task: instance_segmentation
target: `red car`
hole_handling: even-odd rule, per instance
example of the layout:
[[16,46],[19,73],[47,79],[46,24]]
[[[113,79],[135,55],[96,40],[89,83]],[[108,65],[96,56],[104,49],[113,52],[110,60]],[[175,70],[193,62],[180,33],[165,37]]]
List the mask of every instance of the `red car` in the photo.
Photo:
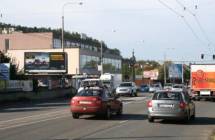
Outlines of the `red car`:
[[118,97],[111,94],[107,88],[86,88],[78,92],[78,94],[71,99],[71,111],[74,119],[78,119],[80,115],[103,115],[106,119],[110,119],[111,115],[114,113],[118,115],[121,115],[123,110],[123,105],[121,101],[117,99],[119,98]]

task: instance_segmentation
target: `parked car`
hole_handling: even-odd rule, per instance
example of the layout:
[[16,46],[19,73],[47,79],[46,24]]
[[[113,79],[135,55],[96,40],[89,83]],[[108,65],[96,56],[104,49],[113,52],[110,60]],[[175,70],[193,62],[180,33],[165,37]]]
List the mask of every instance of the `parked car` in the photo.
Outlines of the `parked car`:
[[154,83],[156,84],[151,84],[149,88],[149,92],[155,92],[161,90],[162,90],[162,86],[161,83]]
[[173,91],[181,91],[185,90],[185,88],[183,84],[174,84],[172,88]]
[[90,114],[95,115],[103,115],[106,119],[110,119],[111,115],[114,113],[120,115],[122,114],[123,110],[123,105],[121,101],[119,99],[118,101],[118,96],[116,96],[110,92],[105,88],[96,88],[98,89],[92,88],[85,88],[85,89],[78,92],[76,96],[74,96],[71,100],[71,109],[72,115],[74,119],[78,119],[80,115],[86,115]]
[[145,84],[140,85],[140,89],[139,87],[140,92],[149,92],[149,85]]
[[118,95],[123,95],[121,96],[126,95],[133,96],[137,96],[137,87],[135,83],[133,82],[124,82],[120,84],[118,88],[117,86],[116,93]]
[[191,119],[195,119],[195,105],[191,100],[186,92],[180,91],[159,91],[161,92],[157,92],[153,95],[152,99],[147,102],[148,110],[148,121],[153,123],[154,119],[182,119],[186,121],[186,122],[190,120]]
[[168,83],[164,84],[164,85],[163,89],[166,90],[172,90],[173,86],[173,84],[171,83]]
[[99,79],[93,78],[95,79],[85,79],[81,81],[78,91],[79,92],[85,88],[88,87],[93,87],[97,88],[98,87],[102,87],[103,85],[101,80]]

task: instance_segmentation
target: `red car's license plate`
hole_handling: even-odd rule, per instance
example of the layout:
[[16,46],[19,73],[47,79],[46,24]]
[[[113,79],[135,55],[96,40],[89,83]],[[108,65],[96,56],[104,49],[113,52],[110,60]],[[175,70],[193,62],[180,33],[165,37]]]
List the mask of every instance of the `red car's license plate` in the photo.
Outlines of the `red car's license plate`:
[[88,101],[81,101],[78,103],[83,104],[92,104],[92,102]]

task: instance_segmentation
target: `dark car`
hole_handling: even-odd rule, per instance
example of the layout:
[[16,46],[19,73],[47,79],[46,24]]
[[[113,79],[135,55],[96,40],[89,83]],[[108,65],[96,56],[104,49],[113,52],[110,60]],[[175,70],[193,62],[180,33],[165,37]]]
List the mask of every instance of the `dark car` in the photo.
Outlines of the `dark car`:
[[123,105],[121,101],[119,99],[118,101],[118,96],[116,96],[110,92],[109,91],[107,88],[86,88],[82,90],[81,90],[76,96],[71,99],[71,111],[74,119],[78,119],[80,115],[103,115],[106,119],[110,119],[111,115],[114,113],[120,115],[121,115],[123,110]]
[[156,119],[178,119],[186,121],[186,122],[190,120],[191,119],[195,119],[195,105],[191,100],[189,96],[186,92],[180,91],[161,91],[154,93],[154,94],[151,100],[147,102],[148,110],[148,118],[149,122],[153,122],[155,118]]
[[140,89],[139,87],[140,92],[149,92],[149,85],[145,84],[140,85]]

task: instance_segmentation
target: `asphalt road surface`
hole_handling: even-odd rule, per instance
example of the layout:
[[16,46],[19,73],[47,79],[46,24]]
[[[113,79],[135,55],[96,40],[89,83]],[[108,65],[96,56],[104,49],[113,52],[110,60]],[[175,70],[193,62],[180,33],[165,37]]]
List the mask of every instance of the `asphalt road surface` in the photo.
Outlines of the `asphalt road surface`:
[[142,93],[137,97],[124,97],[120,99],[123,100],[124,108],[122,116],[112,116],[111,120],[104,120],[100,118],[92,116],[83,116],[79,119],[73,119],[69,110],[69,100],[62,100],[42,102],[11,105],[0,109],[0,140],[207,140],[213,129],[215,129],[215,103],[205,101],[195,102],[196,106],[196,120],[186,124],[179,121],[172,121],[158,120],[154,123],[149,123],[147,119],[147,113],[146,102],[150,95],[151,94]]

